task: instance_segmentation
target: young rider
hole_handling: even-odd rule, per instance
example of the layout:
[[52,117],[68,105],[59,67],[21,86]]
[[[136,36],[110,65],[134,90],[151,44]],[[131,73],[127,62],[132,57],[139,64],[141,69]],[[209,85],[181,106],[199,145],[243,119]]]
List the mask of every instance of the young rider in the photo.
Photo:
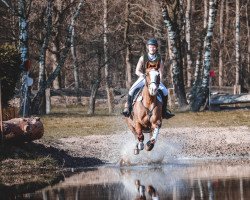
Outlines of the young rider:
[[[131,113],[132,109],[132,101],[133,95],[136,89],[143,87],[145,83],[145,70],[147,67],[148,63],[152,64],[159,65],[158,70],[160,74],[160,80],[162,80],[163,66],[163,62],[161,59],[160,55],[157,53],[158,43],[156,39],[152,38],[147,41],[147,47],[148,53],[140,57],[136,67],[136,75],[139,76],[138,80],[134,83],[130,89],[128,94],[127,103],[125,106],[125,108],[122,113],[125,117],[129,117]],[[163,102],[162,113],[162,117],[167,119],[173,117],[174,115],[167,108],[168,89],[160,82],[159,88],[162,96]]]

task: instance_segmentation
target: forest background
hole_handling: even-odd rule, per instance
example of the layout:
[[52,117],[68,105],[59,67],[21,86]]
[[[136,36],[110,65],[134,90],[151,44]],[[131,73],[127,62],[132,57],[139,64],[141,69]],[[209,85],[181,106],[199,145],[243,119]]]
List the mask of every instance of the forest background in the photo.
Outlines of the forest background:
[[[134,72],[139,57],[146,52],[145,42],[150,38],[155,37],[159,43],[159,51],[165,64],[163,81],[166,86],[174,89],[179,109],[189,109],[193,111],[199,111],[208,98],[208,89],[210,81],[210,73],[213,69],[216,75],[213,79],[213,84],[220,87],[227,86],[241,86],[241,91],[246,91],[250,84],[250,39],[249,16],[249,0],[135,0],[105,0],[101,1],[95,0],[14,0],[0,0],[0,45],[13,45],[21,54],[22,81],[19,85],[21,89],[21,109],[26,107],[27,102],[31,102],[23,115],[46,113],[45,104],[46,88],[57,89],[73,89],[80,98],[81,90],[87,89],[91,90],[88,113],[93,114],[95,110],[95,101],[98,90],[106,90],[109,113],[114,111],[114,91],[123,88],[128,89],[137,78]],[[34,81],[32,88],[36,93],[32,96],[28,95],[30,101],[24,101],[24,93],[28,93],[27,87],[27,77],[32,77]],[[31,61],[31,69],[30,67],[27,61]]]

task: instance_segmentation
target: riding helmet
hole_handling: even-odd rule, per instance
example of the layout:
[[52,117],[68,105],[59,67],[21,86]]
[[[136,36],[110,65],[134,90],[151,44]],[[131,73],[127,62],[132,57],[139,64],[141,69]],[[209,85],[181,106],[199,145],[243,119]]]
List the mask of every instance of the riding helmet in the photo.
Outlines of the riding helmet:
[[158,43],[156,39],[154,38],[152,38],[147,41],[147,45],[153,45],[158,46]]

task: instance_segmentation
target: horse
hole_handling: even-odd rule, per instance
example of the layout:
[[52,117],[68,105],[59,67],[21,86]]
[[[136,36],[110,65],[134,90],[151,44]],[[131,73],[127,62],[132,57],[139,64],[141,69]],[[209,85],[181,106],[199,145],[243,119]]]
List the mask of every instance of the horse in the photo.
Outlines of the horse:
[[134,153],[136,156],[140,151],[144,149],[144,133],[150,133],[150,138],[146,145],[145,149],[148,151],[152,150],[156,142],[162,122],[162,100],[158,96],[158,92],[160,81],[160,75],[159,71],[153,68],[147,68],[145,75],[145,84],[133,105],[133,110],[130,117],[126,118],[126,122],[129,128],[135,136],[136,142]]

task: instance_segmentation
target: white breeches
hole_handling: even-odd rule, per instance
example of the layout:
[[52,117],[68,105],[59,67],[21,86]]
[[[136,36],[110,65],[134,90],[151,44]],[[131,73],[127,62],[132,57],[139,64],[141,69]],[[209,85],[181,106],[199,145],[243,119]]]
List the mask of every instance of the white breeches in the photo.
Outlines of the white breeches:
[[[141,76],[137,79],[137,80],[132,86],[129,91],[129,95],[132,96],[134,92],[137,88],[140,88],[144,86],[145,84],[145,78]],[[167,96],[168,94],[168,90],[162,83],[161,81],[159,87],[159,88],[163,93],[164,96]]]

